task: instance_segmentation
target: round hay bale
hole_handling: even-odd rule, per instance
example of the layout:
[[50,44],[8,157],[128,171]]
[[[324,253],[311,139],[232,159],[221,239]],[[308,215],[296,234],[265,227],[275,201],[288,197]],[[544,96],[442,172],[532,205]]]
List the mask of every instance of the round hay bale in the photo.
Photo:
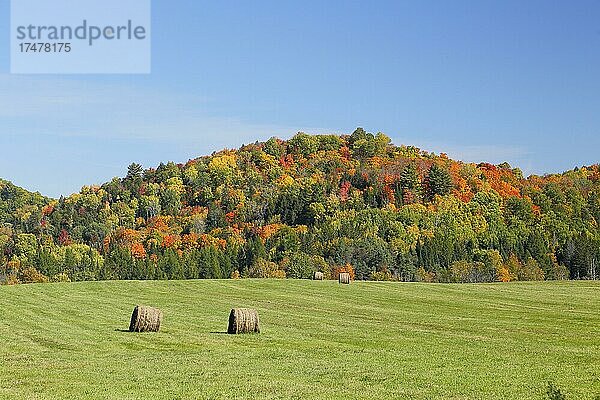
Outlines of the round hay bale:
[[313,277],[314,280],[323,280],[323,274],[324,273],[316,271],[318,272],[314,272]]
[[340,273],[339,275],[338,282],[341,284],[350,284],[351,279],[350,278],[350,274],[348,273]]
[[259,318],[257,311],[253,309],[241,308],[236,308],[231,310],[229,318],[228,334],[255,333],[260,333],[260,329]]
[[158,332],[163,318],[163,314],[161,310],[152,307],[137,305],[134,309],[131,318],[129,330],[131,332]]

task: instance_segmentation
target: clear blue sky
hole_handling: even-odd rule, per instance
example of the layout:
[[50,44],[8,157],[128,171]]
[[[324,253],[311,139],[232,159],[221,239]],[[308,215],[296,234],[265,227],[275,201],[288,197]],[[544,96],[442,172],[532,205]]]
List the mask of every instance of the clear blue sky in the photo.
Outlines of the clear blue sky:
[[220,149],[274,136],[289,137],[299,130],[310,132],[349,132],[358,126],[387,133],[396,144],[412,144],[468,161],[509,162],[529,173],[555,172],[600,161],[600,1],[363,1],[298,1],[238,2],[153,0],[152,75],[27,76],[9,74],[8,41],[9,1],[0,1],[0,113],[0,176],[24,187],[54,196],[78,191],[81,185],[101,183],[125,173],[127,165],[134,161],[149,167],[170,159],[179,162]]

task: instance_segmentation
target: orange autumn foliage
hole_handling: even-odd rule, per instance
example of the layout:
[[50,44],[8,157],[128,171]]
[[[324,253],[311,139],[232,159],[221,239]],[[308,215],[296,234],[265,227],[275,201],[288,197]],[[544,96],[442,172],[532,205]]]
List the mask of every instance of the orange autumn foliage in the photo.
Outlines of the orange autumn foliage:
[[123,229],[115,232],[114,237],[115,241],[123,245],[128,246],[140,240],[141,236],[141,232],[131,229]]
[[332,272],[332,279],[336,280],[339,278],[339,274],[342,273],[349,273],[350,275],[350,279],[353,280],[355,279],[355,273],[354,269],[351,264],[347,264],[343,266],[338,266],[333,269]]
[[188,250],[194,249],[199,247],[199,241],[200,235],[199,235],[195,233],[190,233],[182,236],[181,239],[182,244],[183,248],[187,249]]
[[54,210],[54,205],[50,204],[51,205],[44,206],[42,209],[42,214],[43,216],[47,216],[51,214]]
[[503,266],[497,269],[497,280],[500,282],[509,282],[513,280],[511,274],[506,266]]
[[163,248],[178,249],[181,244],[181,237],[178,235],[167,235],[162,238],[162,242],[161,245]]
[[147,224],[147,228],[152,231],[153,230],[159,232],[168,232],[169,230],[169,226],[167,222],[168,221],[168,217],[164,216],[159,216],[153,218],[149,220]]
[[135,243],[131,245],[130,249],[132,256],[136,259],[145,259],[146,257],[146,251],[142,243]]
[[509,181],[513,172],[501,169],[491,164],[483,163],[478,165],[479,169],[483,172],[486,180],[489,184],[491,188],[495,190],[502,198],[521,197],[521,193],[519,189],[513,186]]
[[272,235],[276,233],[281,229],[282,225],[283,224],[268,224],[270,225],[265,225],[261,227],[257,227],[255,230],[257,235],[264,241],[271,237]]
[[225,215],[226,221],[230,224],[234,221],[236,214],[237,213],[233,212],[234,211],[230,212]]
[[201,247],[206,247],[213,246],[220,249],[224,249],[227,245],[227,241],[223,239],[217,238],[208,234],[201,234],[200,237],[199,242]]

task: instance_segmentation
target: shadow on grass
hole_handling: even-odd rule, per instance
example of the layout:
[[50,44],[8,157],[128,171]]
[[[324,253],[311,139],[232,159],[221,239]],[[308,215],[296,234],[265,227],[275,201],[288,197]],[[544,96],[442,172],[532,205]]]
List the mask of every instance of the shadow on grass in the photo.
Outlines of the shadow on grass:
[[[226,331],[213,331],[209,333],[212,334],[217,334],[222,335],[226,335],[229,333]],[[130,332],[129,329],[117,329],[119,328],[113,330],[116,332],[123,332],[128,333]]]

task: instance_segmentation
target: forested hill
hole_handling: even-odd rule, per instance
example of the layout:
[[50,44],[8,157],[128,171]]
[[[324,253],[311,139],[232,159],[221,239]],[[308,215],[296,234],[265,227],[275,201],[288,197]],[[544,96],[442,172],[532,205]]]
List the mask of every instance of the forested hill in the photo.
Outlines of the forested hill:
[[359,128],[348,136],[298,134],[288,141],[272,138],[266,142],[246,145],[236,150],[225,150],[180,164],[169,163],[145,170],[138,164],[130,165],[124,178],[115,178],[102,186],[84,187],[80,193],[56,200],[49,200],[0,181],[0,265],[8,283],[68,280],[222,278],[235,277],[278,277],[307,278],[317,269],[334,278],[341,271],[350,271],[359,279],[388,279],[457,282],[596,278],[600,246],[600,169],[597,164],[556,175],[523,178],[521,171],[505,163],[499,165],[462,163],[409,146],[394,146],[385,134],[370,134]]

